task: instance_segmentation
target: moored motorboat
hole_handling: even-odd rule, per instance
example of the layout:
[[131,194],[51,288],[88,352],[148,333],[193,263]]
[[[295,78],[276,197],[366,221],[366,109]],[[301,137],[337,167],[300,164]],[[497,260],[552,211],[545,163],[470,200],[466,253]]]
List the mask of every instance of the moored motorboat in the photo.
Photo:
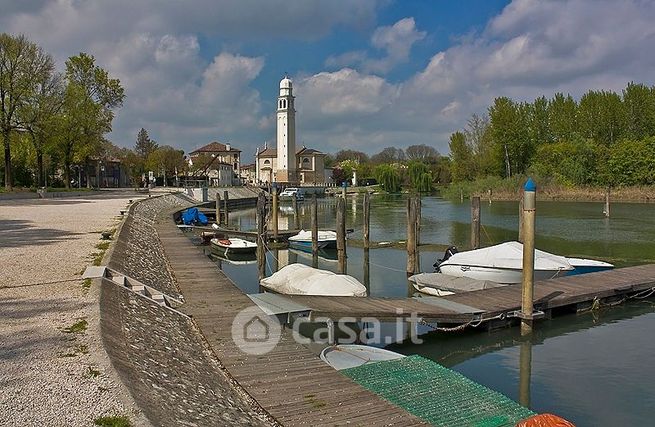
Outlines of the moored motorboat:
[[[479,249],[455,253],[451,255],[447,254],[441,262],[435,265],[437,271],[451,276],[462,277],[508,284],[522,283],[523,245],[519,242],[513,241]],[[552,254],[539,250],[535,250],[534,267],[534,280],[545,280],[565,275],[574,268],[565,257]]]
[[245,254],[254,253],[256,250],[257,244],[249,241],[238,238],[212,238],[210,241],[211,247],[220,253],[227,254]]
[[320,357],[322,360],[337,370],[341,370],[378,362],[398,359],[406,357],[404,355],[387,350],[379,348],[363,345],[358,345],[352,344],[350,345],[338,345],[327,347],[321,352]]
[[[302,250],[312,250],[312,230],[302,230],[297,234],[288,238],[288,240],[291,247]],[[337,240],[336,232],[327,230],[319,230],[317,238],[319,249],[323,249],[336,248],[336,238]]]
[[316,269],[302,264],[295,263],[286,266],[270,276],[265,278],[260,281],[261,286],[267,289],[281,294],[298,295],[345,296],[354,296],[359,297],[367,295],[367,290],[358,280],[351,276],[338,274],[325,270]]

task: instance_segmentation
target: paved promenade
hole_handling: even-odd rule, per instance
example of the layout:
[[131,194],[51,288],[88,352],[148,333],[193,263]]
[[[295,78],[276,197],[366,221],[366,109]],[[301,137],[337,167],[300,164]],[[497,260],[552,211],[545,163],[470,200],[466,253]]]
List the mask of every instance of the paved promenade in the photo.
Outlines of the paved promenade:
[[100,251],[95,247],[100,241],[100,232],[117,226],[116,218],[134,194],[107,194],[84,198],[0,200],[0,425],[15,426],[89,426],[100,416],[127,415],[134,425],[149,425],[112,369],[100,340],[97,288],[84,289],[79,273],[93,261],[91,254]]

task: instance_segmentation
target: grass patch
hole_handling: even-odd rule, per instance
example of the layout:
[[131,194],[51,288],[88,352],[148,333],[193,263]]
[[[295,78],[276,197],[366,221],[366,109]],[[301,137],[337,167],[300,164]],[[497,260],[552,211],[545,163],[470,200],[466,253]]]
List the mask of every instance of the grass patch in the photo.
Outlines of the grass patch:
[[104,241],[96,245],[96,248],[102,251],[102,252],[106,251],[109,247],[111,243],[110,241]]
[[94,378],[98,377],[101,373],[98,369],[92,368],[94,367],[89,366],[87,370],[87,376],[93,378]]
[[80,319],[72,325],[68,327],[62,329],[62,332],[67,333],[82,333],[86,330],[88,326],[88,322],[84,319]]
[[305,402],[309,404],[315,409],[319,409],[326,406],[326,404],[324,401],[316,399],[314,394],[310,394],[304,396]]
[[107,416],[103,417],[95,418],[94,423],[96,426],[109,427],[131,427],[132,425],[129,420],[126,416]]
[[88,291],[90,288],[92,284],[92,280],[89,278],[83,280],[82,286],[83,290]]
[[104,256],[104,252],[96,253],[95,252],[90,255],[93,257],[92,265],[95,266],[100,266],[103,258]]

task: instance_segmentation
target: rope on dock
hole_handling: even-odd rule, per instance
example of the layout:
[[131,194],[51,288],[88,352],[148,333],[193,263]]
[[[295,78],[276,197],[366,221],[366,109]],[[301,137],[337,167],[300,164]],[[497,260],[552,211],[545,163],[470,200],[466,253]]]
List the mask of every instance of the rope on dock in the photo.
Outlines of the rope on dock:
[[631,299],[635,299],[642,300],[651,297],[655,292],[655,287],[653,287],[640,291],[633,295],[627,296],[618,301],[607,303],[602,302],[599,297],[594,297],[591,306],[588,308],[578,310],[581,312],[596,310],[606,307],[613,307],[622,304]]
[[427,326],[436,331],[443,332],[455,332],[463,330],[469,326],[475,328],[479,327],[483,322],[500,319],[504,319],[506,316],[504,312],[499,315],[487,318],[481,317],[476,321],[473,317],[469,322],[453,327],[441,327],[432,324],[424,320],[420,320],[418,323],[422,325]]

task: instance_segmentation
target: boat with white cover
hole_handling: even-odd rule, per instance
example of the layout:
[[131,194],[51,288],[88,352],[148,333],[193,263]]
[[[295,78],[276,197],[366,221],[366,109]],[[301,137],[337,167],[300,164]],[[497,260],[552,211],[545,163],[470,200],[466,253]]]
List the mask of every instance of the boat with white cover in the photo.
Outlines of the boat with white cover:
[[363,297],[367,295],[367,291],[364,285],[352,276],[339,274],[329,271],[317,269],[299,263],[295,263],[286,266],[270,276],[265,278],[260,281],[261,286],[267,289],[281,294],[298,295],[343,296],[350,296]]
[[[304,250],[312,250],[312,230],[301,230],[299,233],[288,238],[289,245],[294,248]],[[317,238],[318,242],[318,249],[332,248],[336,248],[336,244],[337,236],[335,231],[325,230],[319,230]]]
[[441,297],[454,294],[485,289],[507,286],[508,285],[485,280],[479,280],[463,277],[450,276],[442,273],[420,273],[407,278],[416,290],[424,294]]
[[[516,284],[522,282],[523,246],[520,242],[512,241],[484,248],[456,253],[436,265],[438,272],[452,276],[476,279],[508,284]],[[534,280],[544,280],[566,275],[574,268],[565,257],[535,249],[534,268]]]
[[377,362],[404,358],[404,355],[387,350],[379,348],[363,345],[353,345],[337,345],[325,348],[320,354],[320,358],[335,369],[340,370],[351,368]]

